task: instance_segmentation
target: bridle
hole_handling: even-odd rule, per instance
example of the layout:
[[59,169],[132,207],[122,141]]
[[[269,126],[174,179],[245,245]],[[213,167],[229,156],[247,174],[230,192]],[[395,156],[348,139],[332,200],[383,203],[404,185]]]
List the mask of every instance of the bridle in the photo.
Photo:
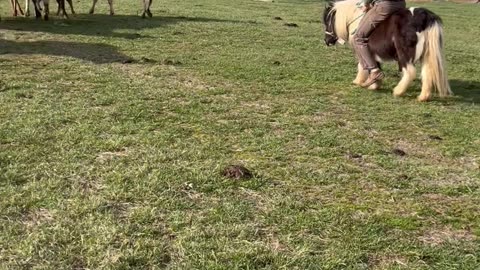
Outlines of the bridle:
[[331,32],[325,31],[325,34],[335,38],[337,37],[334,32]]
[[[327,18],[326,28],[327,28],[325,32],[326,35],[329,36],[335,40],[335,43],[338,39],[338,36],[336,35],[334,26],[333,24],[334,16],[333,12],[330,11]],[[327,31],[330,29],[332,29],[331,31]]]

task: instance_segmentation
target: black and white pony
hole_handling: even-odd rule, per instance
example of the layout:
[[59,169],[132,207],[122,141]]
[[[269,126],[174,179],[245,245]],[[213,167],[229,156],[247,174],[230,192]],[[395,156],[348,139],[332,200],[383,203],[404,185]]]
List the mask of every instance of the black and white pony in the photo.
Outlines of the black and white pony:
[[[399,66],[403,73],[402,78],[393,91],[394,96],[402,96],[416,76],[416,70],[414,64],[418,62],[422,62],[422,69],[421,73],[422,85],[421,93],[418,97],[418,101],[428,101],[432,96],[432,90],[436,89],[440,97],[444,97],[452,94],[447,77],[443,48],[443,29],[441,19],[434,13],[424,8],[411,8],[397,12],[378,26],[370,36],[368,46],[378,62],[397,61]],[[325,26],[325,41],[328,46],[335,45],[336,43],[353,42],[353,35],[358,26],[363,14],[361,10],[357,5],[358,0],[344,0],[329,3],[325,9],[323,19]],[[368,75],[359,62],[358,67],[358,73],[353,83],[359,86],[367,79]],[[381,82],[372,85],[368,88],[374,90],[380,87]]]

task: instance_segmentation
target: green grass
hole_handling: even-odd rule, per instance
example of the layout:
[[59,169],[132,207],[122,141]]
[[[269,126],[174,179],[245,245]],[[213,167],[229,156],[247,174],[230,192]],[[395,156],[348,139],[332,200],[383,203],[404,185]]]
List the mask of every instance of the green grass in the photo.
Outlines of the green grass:
[[[0,269],[413,269],[478,269],[480,262],[480,28],[478,6],[447,3],[424,4],[444,19],[448,71],[455,97],[419,104],[415,99],[421,90],[418,80],[404,98],[393,98],[390,91],[399,79],[394,64],[386,65],[387,82],[383,90],[372,92],[351,86],[356,68],[350,48],[326,48],[323,43],[322,3],[318,1],[284,0],[271,3],[249,0],[166,0],[154,2],[152,19],[139,19],[140,2],[123,0],[116,2],[116,17],[107,16],[107,5],[100,0],[96,15],[78,15],[68,21],[53,17],[49,22],[9,17],[9,6],[3,1],[0,28]],[[236,181],[224,178],[220,171],[228,164],[243,164],[257,175],[253,180]],[[87,13],[90,1],[75,2],[78,13]],[[391,152],[397,148],[407,152],[403,158]],[[297,28],[283,26],[287,22],[298,23]]]

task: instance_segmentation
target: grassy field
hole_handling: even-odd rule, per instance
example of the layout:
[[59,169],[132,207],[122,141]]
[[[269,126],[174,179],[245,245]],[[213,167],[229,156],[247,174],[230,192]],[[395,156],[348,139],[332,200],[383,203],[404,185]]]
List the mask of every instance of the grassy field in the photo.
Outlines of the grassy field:
[[[399,79],[395,65],[386,65],[387,84],[377,93],[351,86],[356,68],[350,48],[328,48],[323,45],[322,2],[310,0],[276,0],[272,3],[250,0],[164,0],[153,2],[154,19],[139,19],[140,1],[116,1],[116,17],[108,16],[106,1],[99,1],[96,15],[86,15],[91,1],[74,1],[78,15],[68,21],[53,17],[49,22],[10,17],[8,1],[1,2],[0,52],[0,269],[480,269],[480,7],[448,3],[424,4],[444,19],[448,70],[455,97],[422,104],[414,100],[421,90],[418,80],[405,98],[393,98],[390,91]],[[242,164],[256,174],[251,180],[232,180],[221,176],[222,169],[228,164]],[[287,27],[285,23],[296,23],[299,27]]]

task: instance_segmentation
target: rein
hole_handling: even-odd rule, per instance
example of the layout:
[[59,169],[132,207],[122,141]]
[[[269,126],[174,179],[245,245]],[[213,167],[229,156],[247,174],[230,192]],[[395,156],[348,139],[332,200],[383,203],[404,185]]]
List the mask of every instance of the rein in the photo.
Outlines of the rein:
[[[363,17],[366,13],[364,12],[358,16],[350,22],[347,25],[347,29],[349,28],[351,24],[352,24],[359,19]],[[357,29],[356,29],[350,33],[352,34],[350,35],[354,35],[356,33]]]
[[365,15],[365,13],[360,14],[358,17],[357,17],[347,24],[347,28],[356,21]]

